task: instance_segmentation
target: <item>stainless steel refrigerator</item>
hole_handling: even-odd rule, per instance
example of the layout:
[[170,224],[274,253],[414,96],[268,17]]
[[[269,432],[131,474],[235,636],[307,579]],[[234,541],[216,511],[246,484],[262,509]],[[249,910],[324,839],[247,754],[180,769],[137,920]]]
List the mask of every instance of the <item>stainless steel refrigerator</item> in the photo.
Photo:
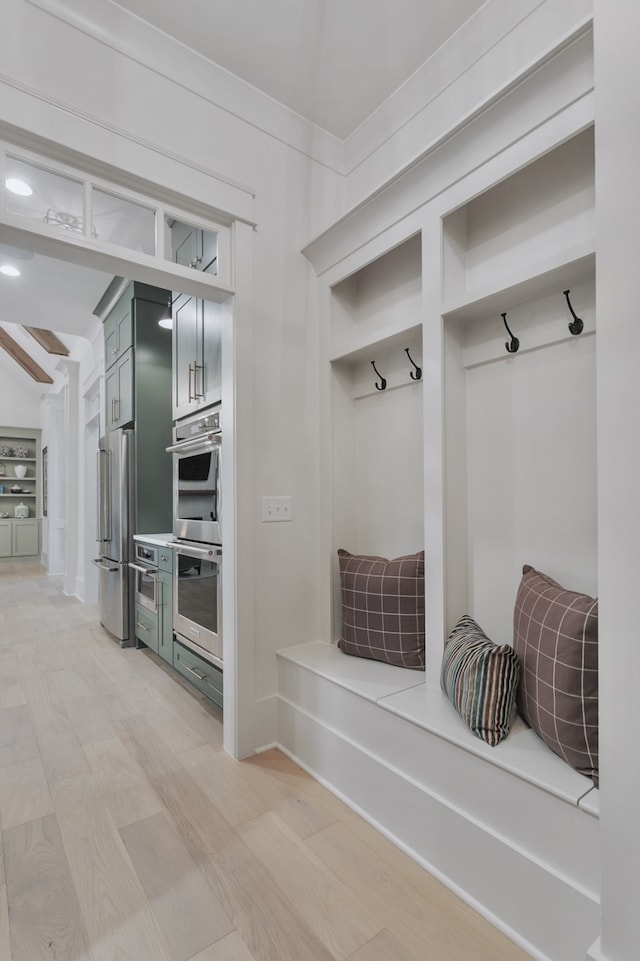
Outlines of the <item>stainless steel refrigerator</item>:
[[134,524],[134,478],[135,448],[134,429],[122,429],[109,432],[100,439],[98,451],[98,529],[97,538],[100,555],[93,563],[100,569],[100,619],[103,626],[125,646],[136,642],[131,627],[133,609],[128,562]]

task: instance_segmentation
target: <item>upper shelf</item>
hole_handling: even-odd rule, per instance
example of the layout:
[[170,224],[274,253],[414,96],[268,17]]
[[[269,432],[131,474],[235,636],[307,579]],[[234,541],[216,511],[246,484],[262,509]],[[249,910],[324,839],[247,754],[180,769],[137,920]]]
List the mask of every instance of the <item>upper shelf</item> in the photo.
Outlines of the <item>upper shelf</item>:
[[524,262],[515,269],[508,283],[503,284],[496,280],[469,292],[465,292],[441,304],[441,313],[445,319],[465,322],[472,319],[511,310],[526,302],[557,290],[558,293],[593,276],[595,271],[595,240],[591,238],[571,248],[559,251],[535,263]]
[[595,172],[593,130],[589,128],[449,214],[443,219],[443,244],[442,313],[467,319],[478,311],[505,310],[552,288],[584,280],[594,268],[595,236]]
[[331,305],[331,340],[328,358],[333,361],[341,359],[352,361],[360,360],[373,349],[384,350],[403,345],[402,341],[413,336],[422,326],[422,267],[421,236],[417,234],[400,244],[333,287]]

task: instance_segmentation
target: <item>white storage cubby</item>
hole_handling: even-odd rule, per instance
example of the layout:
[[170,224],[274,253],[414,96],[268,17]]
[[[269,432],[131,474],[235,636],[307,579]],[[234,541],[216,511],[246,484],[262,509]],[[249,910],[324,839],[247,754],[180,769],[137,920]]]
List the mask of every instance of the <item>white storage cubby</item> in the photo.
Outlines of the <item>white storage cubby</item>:
[[[443,219],[443,305],[445,449],[445,627],[447,632],[463,613],[470,613],[496,642],[512,642],[513,606],[523,564],[529,562],[561,582],[565,587],[597,595],[594,218],[594,155],[592,130],[586,130]],[[582,333],[574,336],[567,327],[572,318],[564,291],[569,289],[572,306],[585,324]],[[510,340],[501,314],[521,346],[514,354],[506,350]]]
[[392,557],[424,548],[422,385],[413,363],[421,367],[422,293],[421,238],[416,235],[331,288],[331,406],[333,539],[333,638],[340,630],[340,589],[336,556],[337,549]]

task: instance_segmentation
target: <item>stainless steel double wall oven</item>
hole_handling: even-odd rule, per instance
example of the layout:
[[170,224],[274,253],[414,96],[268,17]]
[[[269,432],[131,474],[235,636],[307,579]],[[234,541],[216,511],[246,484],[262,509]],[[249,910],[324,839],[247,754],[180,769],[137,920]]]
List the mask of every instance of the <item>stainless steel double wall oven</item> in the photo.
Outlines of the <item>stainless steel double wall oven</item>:
[[168,449],[173,455],[174,554],[174,630],[179,641],[217,666],[222,667],[222,611],[221,596],[222,574],[222,498],[221,475],[222,451],[222,413],[219,406],[176,422],[173,433],[174,444]]

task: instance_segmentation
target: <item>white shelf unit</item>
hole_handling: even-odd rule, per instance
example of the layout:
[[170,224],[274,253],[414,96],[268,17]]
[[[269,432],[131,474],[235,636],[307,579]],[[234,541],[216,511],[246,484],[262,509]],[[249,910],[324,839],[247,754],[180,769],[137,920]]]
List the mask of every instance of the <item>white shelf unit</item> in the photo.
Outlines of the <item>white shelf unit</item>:
[[[0,453],[0,486],[4,489],[0,496],[2,503],[0,513],[8,513],[10,519],[14,519],[14,508],[22,501],[29,509],[29,518],[36,518],[40,516],[40,496],[41,430],[36,428],[12,428],[0,426],[0,448],[7,447],[13,451],[17,447],[25,447],[28,451],[27,457],[4,456]],[[20,465],[26,467],[26,474],[22,479],[15,474],[15,467]],[[21,492],[11,493],[11,486],[20,486]]]
[[[423,549],[423,443],[422,382],[411,377],[415,370],[406,353],[407,347],[416,365],[421,366],[422,324],[422,267],[421,238],[418,233],[331,287],[331,331],[329,357],[331,368],[331,501],[333,517],[332,538],[333,640],[339,636],[341,621],[341,597],[336,552],[341,547],[353,553],[375,554],[390,558]],[[386,389],[377,389],[382,377],[386,382]]]
[[[497,643],[513,641],[513,607],[523,564],[530,563],[570,588],[597,595],[594,176],[593,132],[589,128],[443,218],[443,344],[444,402],[445,634],[464,612],[472,615]],[[569,289],[573,307],[584,323],[583,333],[573,336],[567,327],[572,317],[563,291]],[[505,350],[509,339],[501,314],[521,344],[516,354]]]

